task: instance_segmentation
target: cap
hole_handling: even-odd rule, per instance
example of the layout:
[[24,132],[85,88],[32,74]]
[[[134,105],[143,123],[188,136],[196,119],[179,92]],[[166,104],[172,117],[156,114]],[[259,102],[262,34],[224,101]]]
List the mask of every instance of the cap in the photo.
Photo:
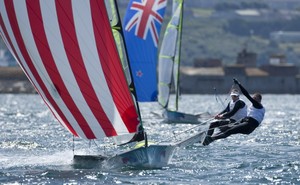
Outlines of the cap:
[[239,96],[239,91],[235,89],[233,89],[230,94],[232,96]]

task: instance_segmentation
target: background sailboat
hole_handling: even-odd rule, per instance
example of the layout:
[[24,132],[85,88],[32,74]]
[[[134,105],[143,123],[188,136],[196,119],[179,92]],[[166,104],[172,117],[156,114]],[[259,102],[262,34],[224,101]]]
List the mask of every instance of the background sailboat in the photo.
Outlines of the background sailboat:
[[[115,1],[80,0],[32,1],[12,1],[0,0],[0,31],[4,41],[37,91],[60,124],[76,137],[89,140],[115,137],[119,144],[142,140],[145,144],[141,147],[121,153],[109,158],[109,160],[120,164],[139,166],[156,167],[165,166],[170,160],[176,148],[203,140],[204,132],[198,133],[191,137],[176,143],[147,146],[147,141],[142,137],[134,137],[139,133],[143,135],[144,131],[137,103],[128,86],[129,77],[125,75],[109,20],[108,13],[116,12]],[[89,158],[89,156],[76,156],[76,160]],[[101,156],[91,156],[94,159],[104,160]]]
[[[163,117],[165,122],[174,123],[199,123],[199,115],[188,114],[182,112],[178,112],[178,105],[180,93],[179,80],[180,73],[179,69],[181,60],[180,61],[181,44],[182,30],[183,20],[184,0],[173,0],[172,15],[171,19],[167,25],[159,55],[158,70],[158,80],[159,78],[158,87],[159,92],[158,97],[158,101],[160,105],[164,108]],[[173,105],[171,105],[170,98],[172,88],[172,84],[174,88],[175,96]],[[171,108],[169,107],[174,106]]]

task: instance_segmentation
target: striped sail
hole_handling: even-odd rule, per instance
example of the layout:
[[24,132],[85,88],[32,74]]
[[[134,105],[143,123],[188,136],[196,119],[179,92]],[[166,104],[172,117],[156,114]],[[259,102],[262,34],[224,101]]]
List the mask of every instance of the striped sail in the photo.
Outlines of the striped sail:
[[131,68],[131,71],[137,94],[137,101],[142,102],[157,101],[157,92],[158,94],[157,85],[157,61],[158,55],[157,48],[159,40],[159,36],[165,10],[167,4],[167,0],[131,0],[126,11],[123,23],[124,31],[124,36],[127,47],[128,54]]
[[183,9],[183,0],[173,0],[173,12],[172,17],[170,21],[167,26],[162,43],[161,49],[159,54],[158,71],[159,84],[158,85],[159,90],[158,101],[161,106],[165,108],[168,107],[171,88],[172,82],[172,76],[173,78],[174,89],[176,94],[175,103],[175,109],[178,110],[179,82],[179,77],[180,55],[180,48],[182,27]]
[[74,135],[87,139],[94,139],[135,133],[140,125],[138,114],[124,74],[112,32],[104,0],[24,0],[13,1],[9,0],[0,0],[0,25],[1,36],[42,98],[59,122]]

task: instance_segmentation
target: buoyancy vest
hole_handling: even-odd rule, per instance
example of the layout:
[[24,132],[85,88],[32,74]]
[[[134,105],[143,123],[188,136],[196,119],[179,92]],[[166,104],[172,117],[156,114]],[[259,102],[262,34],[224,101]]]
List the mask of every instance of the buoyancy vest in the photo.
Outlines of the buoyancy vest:
[[263,121],[265,112],[265,108],[264,107],[260,109],[255,108],[252,104],[248,109],[248,113],[247,116],[250,117],[251,117],[258,121],[259,124]]
[[[232,117],[229,118],[232,119],[236,120],[236,121],[241,119],[247,116],[247,106],[245,103],[245,106],[237,111]],[[236,103],[236,102],[240,101],[244,101],[240,99],[234,102],[231,100],[230,103],[229,107],[230,111],[233,109]]]

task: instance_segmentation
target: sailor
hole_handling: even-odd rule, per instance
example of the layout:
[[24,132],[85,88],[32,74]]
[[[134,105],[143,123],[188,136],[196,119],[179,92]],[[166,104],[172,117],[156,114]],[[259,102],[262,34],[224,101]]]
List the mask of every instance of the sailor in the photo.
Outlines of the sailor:
[[[216,119],[218,119],[218,121],[215,121],[211,123],[209,129],[207,133],[207,137],[209,137],[214,133],[215,128],[218,128],[223,132],[228,129],[229,129],[228,125],[231,123],[233,123],[247,116],[247,107],[245,103],[242,99],[239,98],[239,91],[236,89],[232,89],[230,95],[232,100],[229,102],[226,108],[214,117]],[[205,146],[206,141],[204,141],[203,143]],[[206,139],[207,140],[209,138],[206,138]]]
[[220,139],[225,138],[233,134],[237,134],[239,133],[244,134],[248,134],[247,135],[251,133],[260,125],[264,118],[265,113],[265,109],[261,103],[262,97],[263,96],[259,93],[254,93],[252,97],[250,95],[244,87],[235,79],[233,79],[234,83],[239,86],[239,87],[241,91],[247,98],[251,103],[251,104],[248,108],[246,117],[229,126],[229,128],[213,136],[209,136],[205,139],[205,143],[202,144],[207,145],[216,140]]

